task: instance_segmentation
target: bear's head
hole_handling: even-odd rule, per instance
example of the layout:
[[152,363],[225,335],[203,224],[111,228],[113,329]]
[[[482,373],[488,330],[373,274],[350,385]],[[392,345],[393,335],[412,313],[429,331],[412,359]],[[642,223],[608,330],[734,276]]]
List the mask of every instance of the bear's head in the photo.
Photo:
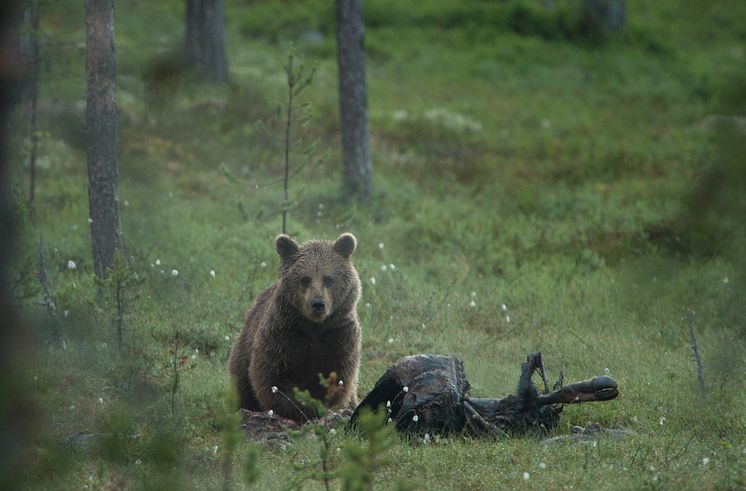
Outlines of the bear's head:
[[337,312],[354,310],[360,295],[360,284],[358,275],[350,259],[358,243],[352,234],[344,233],[333,242],[325,241],[310,241],[299,245],[289,236],[282,234],[276,238],[276,249],[281,259],[280,274],[280,288],[288,303],[306,318],[318,323],[322,322]]

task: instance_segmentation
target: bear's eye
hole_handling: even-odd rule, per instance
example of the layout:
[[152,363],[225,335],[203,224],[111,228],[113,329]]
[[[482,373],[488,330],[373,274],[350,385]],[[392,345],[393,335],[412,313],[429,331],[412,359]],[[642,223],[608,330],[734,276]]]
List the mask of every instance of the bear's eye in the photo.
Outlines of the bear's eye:
[[303,287],[308,287],[311,283],[311,278],[306,276],[301,278],[300,282]]
[[324,276],[323,279],[323,283],[324,287],[329,288],[333,285],[334,281],[332,277],[326,276]]

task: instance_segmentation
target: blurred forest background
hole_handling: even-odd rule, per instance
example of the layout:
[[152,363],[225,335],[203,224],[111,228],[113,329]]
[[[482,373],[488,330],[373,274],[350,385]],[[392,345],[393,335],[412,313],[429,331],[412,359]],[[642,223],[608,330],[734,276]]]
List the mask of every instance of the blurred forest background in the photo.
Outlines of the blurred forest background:
[[[18,48],[17,84],[6,126],[5,215],[13,225],[1,240],[11,251],[2,282],[13,315],[3,319],[3,489],[261,489],[308,488],[384,489],[625,488],[741,489],[746,486],[746,309],[746,2],[718,0],[450,0],[392,1],[310,0],[38,0],[19,3],[8,42]],[[253,298],[278,276],[273,238],[283,229],[300,241],[354,232],[360,244],[353,258],[364,285],[359,311],[363,332],[361,397],[397,358],[422,352],[463,358],[475,397],[511,394],[520,364],[531,351],[543,351],[549,372],[577,380],[606,373],[618,380],[621,394],[615,402],[566,408],[555,437],[589,421],[630,431],[626,437],[542,444],[540,435],[485,442],[456,436],[437,441],[361,438],[340,426],[332,433],[253,443],[240,432],[226,368],[229,352]],[[686,315],[691,310],[705,375],[700,392]]]

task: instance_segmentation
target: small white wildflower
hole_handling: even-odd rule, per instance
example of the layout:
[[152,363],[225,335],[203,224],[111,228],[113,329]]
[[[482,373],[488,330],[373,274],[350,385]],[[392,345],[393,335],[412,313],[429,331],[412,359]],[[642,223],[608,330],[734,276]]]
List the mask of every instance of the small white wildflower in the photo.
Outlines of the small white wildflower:
[[101,397],[98,398],[98,403],[103,404],[104,402],[103,398]]
[[267,263],[264,261],[263,260],[260,264],[261,269],[262,268],[266,268],[267,267]]
[[724,277],[722,281],[724,283],[722,284],[727,284],[729,283],[729,279],[726,277]]
[[610,372],[609,368],[607,366],[604,370],[606,375],[608,375]]
[[538,465],[539,468],[542,469],[546,469],[546,464],[544,462],[540,462]]
[[71,405],[69,409],[72,410],[76,409],[75,408],[75,405]]
[[214,278],[216,275],[215,271],[213,270],[211,270],[209,274],[210,274],[210,276]]
[[596,448],[597,446],[597,442],[595,439],[591,444],[593,448]]
[[541,120],[541,127],[544,129],[549,129],[551,126],[551,122],[550,120],[545,118]]
[[403,392],[407,393],[409,390],[408,386],[404,386],[402,389]]
[[530,478],[530,474],[527,472],[523,472],[522,477],[524,481],[528,481]]
[[370,281],[371,285],[375,285],[376,283],[376,279],[375,277],[371,277],[369,281]]
[[392,262],[390,265],[389,263],[389,269],[393,271],[397,268],[395,266]]
[[195,360],[197,355],[196,354],[192,354],[191,357],[191,359]]
[[371,309],[371,305],[370,303],[366,303],[365,306],[365,307],[369,309],[370,307]]
[[510,320],[510,316],[508,315],[507,314],[505,319],[507,323],[508,322],[509,324]]
[[317,217],[321,217],[323,215],[322,211],[318,210],[320,211],[317,211]]
[[274,413],[273,410],[269,409],[267,413],[270,418],[272,418]]
[[392,344],[394,342],[394,338],[389,338],[388,341],[389,344]]
[[212,451],[213,455],[217,455],[219,449],[218,445],[214,445],[216,446],[213,446]]
[[387,264],[386,266],[385,264],[381,266],[380,269],[381,272],[386,272],[387,270]]
[[472,297],[476,297],[476,293],[475,291],[471,291],[470,296]]
[[393,117],[394,121],[400,122],[406,120],[408,116],[408,114],[406,110],[398,110],[393,113]]
[[341,387],[344,386],[344,382],[343,380],[339,380],[338,385],[339,386]]
[[324,204],[323,203],[319,203],[318,207],[320,208],[318,209],[322,209],[324,208]]
[[124,200],[124,206],[127,207],[129,206],[129,202],[128,200]]
[[664,416],[660,416],[659,419],[659,425],[662,426],[664,425],[666,421],[666,417]]
[[631,422],[635,424],[639,423],[639,420],[637,416],[635,414],[630,420]]
[[389,399],[386,404],[386,407],[389,408],[391,407],[391,402]]
[[388,418],[387,421],[387,423],[392,423],[392,418]]
[[471,300],[469,305],[470,307],[474,307],[476,306],[476,302],[473,300]]
[[385,249],[384,248],[384,244],[385,243],[381,242],[378,244],[378,248],[381,250]]
[[169,192],[168,195],[169,197],[173,197],[173,192]]
[[[35,381],[37,381],[38,380],[38,376],[34,376],[33,379]],[[744,450],[746,450],[745,448]]]
[[426,444],[430,443],[431,438],[429,434],[430,433],[425,433],[424,437],[423,438],[423,443]]
[[231,338],[227,335],[225,335],[224,338],[225,341],[229,341],[230,339]]
[[72,270],[77,269],[77,265],[76,264],[73,260],[69,260],[67,264],[68,269]]
[[278,390],[277,386],[272,386],[271,388],[271,392],[274,394],[275,394],[279,391]]
[[414,422],[417,422],[419,419],[418,415],[415,414],[412,418],[413,423]]
[[426,324],[424,323],[422,323],[421,326],[422,329],[425,329],[426,328]]
[[135,463],[136,465],[140,465],[142,464],[142,460],[140,459],[136,459]]
[[161,262],[159,258],[157,258],[154,264],[157,266],[160,266],[161,264]]
[[69,313],[69,310],[64,310],[64,317],[68,317]]
[[333,436],[334,435],[336,434],[336,429],[333,428],[329,430],[329,434]]
[[507,311],[507,307],[506,304],[503,303],[501,306],[501,307],[503,311]]
[[88,223],[91,224],[93,223],[93,219],[89,217],[88,219]]
[[178,270],[174,269],[171,270],[171,275],[174,277],[178,276],[179,274]]
[[704,465],[708,465],[710,460],[708,457],[704,457],[702,460],[702,464]]

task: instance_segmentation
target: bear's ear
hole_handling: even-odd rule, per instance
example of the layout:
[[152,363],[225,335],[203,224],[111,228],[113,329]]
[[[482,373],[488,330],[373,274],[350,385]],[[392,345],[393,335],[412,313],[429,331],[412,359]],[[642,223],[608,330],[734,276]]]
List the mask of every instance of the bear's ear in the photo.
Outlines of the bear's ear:
[[297,253],[299,249],[298,244],[291,238],[287,235],[281,234],[277,236],[275,241],[276,249],[278,254],[282,260],[286,260]]
[[340,255],[345,258],[349,258],[355,250],[357,243],[356,239],[353,234],[348,233],[344,233],[337,238],[333,246],[333,250]]

